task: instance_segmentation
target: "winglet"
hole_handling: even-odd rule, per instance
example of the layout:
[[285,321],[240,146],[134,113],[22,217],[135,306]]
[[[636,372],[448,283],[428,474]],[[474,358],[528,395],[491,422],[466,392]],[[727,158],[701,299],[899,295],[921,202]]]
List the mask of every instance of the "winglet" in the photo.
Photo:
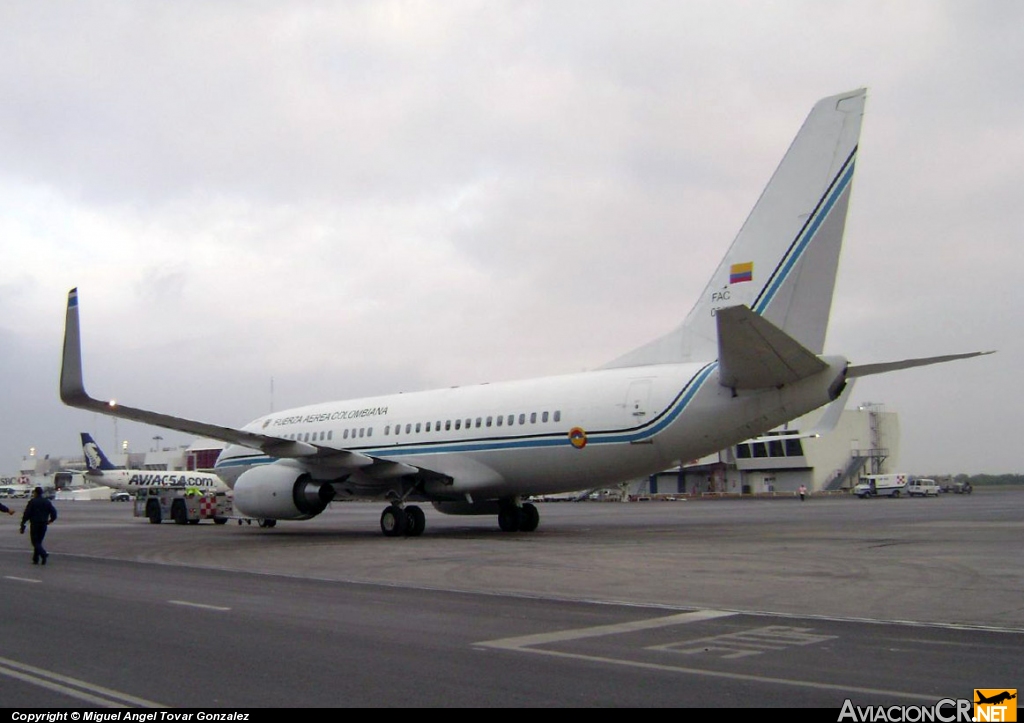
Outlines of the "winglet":
[[60,379],[60,397],[62,401],[70,406],[78,406],[91,400],[84,387],[82,365],[78,303],[78,292],[77,287],[70,290],[68,294],[63,352]]
[[828,366],[813,353],[766,319],[744,306],[733,306],[718,311],[716,315],[718,335],[720,384],[735,389],[756,389],[784,386],[812,376]]

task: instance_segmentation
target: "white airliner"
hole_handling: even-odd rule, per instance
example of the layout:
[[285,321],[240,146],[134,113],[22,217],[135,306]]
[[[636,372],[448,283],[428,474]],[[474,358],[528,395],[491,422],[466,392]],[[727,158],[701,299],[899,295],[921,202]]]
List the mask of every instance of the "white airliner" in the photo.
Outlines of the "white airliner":
[[379,521],[385,536],[418,535],[425,529],[422,509],[409,502],[426,501],[449,514],[496,514],[502,531],[534,531],[540,518],[527,496],[594,488],[644,476],[711,453],[763,433],[836,399],[851,378],[974,356],[983,352],[855,366],[841,356],[822,355],[857,152],[866,91],[859,90],[823,99],[816,104],[694,308],[675,330],[591,372],[319,404],[265,415],[241,428],[223,427],[95,399],[86,394],[83,381],[77,288],[69,292],[60,391],[67,405],[228,442],[217,463],[217,473],[233,487],[237,512],[267,521],[308,519],[322,512],[334,498],[374,498],[390,500]]
[[205,490],[224,491],[229,488],[217,474],[189,471],[121,470],[111,463],[90,434],[82,432],[81,437],[83,452],[87,469],[86,477],[89,481],[116,489],[134,493],[140,489],[155,486],[172,486]]

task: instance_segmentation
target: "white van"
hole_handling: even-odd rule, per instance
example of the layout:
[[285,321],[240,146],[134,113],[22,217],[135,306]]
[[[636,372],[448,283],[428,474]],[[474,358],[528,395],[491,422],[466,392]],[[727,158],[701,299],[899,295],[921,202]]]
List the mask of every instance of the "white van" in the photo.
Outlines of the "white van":
[[917,479],[908,483],[906,487],[906,493],[910,496],[919,496],[923,497],[930,496],[938,496],[940,489],[939,485],[932,479]]

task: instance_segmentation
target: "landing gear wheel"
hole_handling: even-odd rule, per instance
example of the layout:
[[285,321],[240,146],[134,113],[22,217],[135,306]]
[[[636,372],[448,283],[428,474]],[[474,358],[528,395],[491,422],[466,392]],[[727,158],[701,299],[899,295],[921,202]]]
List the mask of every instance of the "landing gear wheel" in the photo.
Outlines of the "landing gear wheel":
[[400,507],[396,505],[389,505],[382,513],[380,521],[381,530],[385,536],[392,537],[396,537],[404,535],[408,526],[408,518],[405,511]]
[[521,509],[519,530],[523,532],[532,532],[536,530],[539,524],[539,512],[533,503],[524,503]]
[[262,528],[272,528],[276,526],[277,519],[264,519],[258,521],[258,526]]
[[423,511],[419,506],[411,505],[405,508],[407,526],[406,535],[412,537],[420,536],[423,532],[425,528],[425,515]]
[[505,532],[515,532],[521,530],[522,518],[520,508],[510,504],[508,505],[503,505],[499,508],[498,519],[499,528]]

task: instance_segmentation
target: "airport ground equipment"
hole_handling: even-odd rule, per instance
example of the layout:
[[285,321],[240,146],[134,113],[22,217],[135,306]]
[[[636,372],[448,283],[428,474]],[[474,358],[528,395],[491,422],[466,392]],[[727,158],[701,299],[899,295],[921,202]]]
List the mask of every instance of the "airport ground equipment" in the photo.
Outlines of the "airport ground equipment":
[[853,488],[853,493],[862,499],[873,497],[900,497],[905,490],[908,483],[908,475],[903,473],[893,474],[867,475],[860,478],[860,483]]
[[162,486],[153,486],[140,491],[135,499],[134,512],[135,517],[147,517],[151,523],[158,524],[168,518],[179,524],[196,524],[205,519],[211,519],[216,524],[224,524],[233,513],[232,499],[224,492],[202,491],[178,487]]

